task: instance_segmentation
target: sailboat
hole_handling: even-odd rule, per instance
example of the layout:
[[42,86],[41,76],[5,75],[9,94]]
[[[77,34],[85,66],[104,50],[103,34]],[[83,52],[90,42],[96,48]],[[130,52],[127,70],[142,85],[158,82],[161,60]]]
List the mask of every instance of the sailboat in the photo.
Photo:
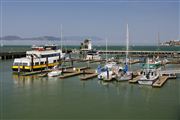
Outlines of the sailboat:
[[129,59],[128,58],[129,44],[129,36],[128,23],[127,25],[126,40],[126,52],[125,65],[123,70],[118,72],[116,79],[117,81],[121,81],[128,80],[132,79],[133,75],[134,74],[130,71],[129,70],[128,63]]
[[57,65],[53,67],[52,71],[48,73],[48,77],[55,77],[61,75],[62,71],[62,70],[57,69],[59,68],[59,65]]
[[117,62],[108,62],[107,59],[107,38],[106,40],[106,65],[105,63],[104,67],[102,67],[99,65],[97,69],[98,77],[99,80],[110,81],[114,79],[115,77],[116,79],[116,76],[115,71],[119,71],[117,70],[119,69],[117,64],[115,63]]
[[[51,77],[55,77],[61,75],[62,71],[63,70],[59,70],[60,65],[57,65],[53,67],[52,71],[48,73],[48,76]],[[61,39],[60,37],[61,41],[61,51],[62,49],[62,23],[61,26]],[[62,58],[63,56],[62,60],[65,56],[65,53],[63,54],[62,52]]]

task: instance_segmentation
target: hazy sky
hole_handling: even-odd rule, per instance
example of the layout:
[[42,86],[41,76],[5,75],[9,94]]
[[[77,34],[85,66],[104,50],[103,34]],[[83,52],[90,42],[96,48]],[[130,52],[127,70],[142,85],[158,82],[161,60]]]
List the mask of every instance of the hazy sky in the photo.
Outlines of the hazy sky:
[[125,43],[126,29],[126,24],[129,23],[130,39],[131,43],[139,45],[146,44],[157,45],[157,37],[158,31],[160,34],[160,41],[166,41],[174,39],[179,39],[179,27],[180,9],[179,11],[180,4],[179,0],[174,1],[170,0],[160,0],[152,2],[147,0],[141,1],[125,1],[99,0],[95,1],[90,0],[86,1],[87,0],[63,0],[65,1],[59,0],[33,0],[2,0],[1,4],[2,8],[2,19],[2,35],[16,35],[24,37],[32,37],[48,35],[56,36],[60,36],[60,24],[64,25],[63,26],[63,36],[96,36],[102,38],[108,38],[109,42],[108,43],[120,45]]

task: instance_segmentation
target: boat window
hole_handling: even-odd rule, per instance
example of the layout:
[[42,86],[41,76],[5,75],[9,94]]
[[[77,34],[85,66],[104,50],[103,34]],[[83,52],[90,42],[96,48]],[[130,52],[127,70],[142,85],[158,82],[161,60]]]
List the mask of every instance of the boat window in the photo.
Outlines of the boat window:
[[57,60],[52,61],[55,63],[56,61]]
[[145,72],[142,73],[145,75]]
[[45,64],[43,63],[45,62],[40,62],[41,65]]
[[60,53],[57,53],[53,54],[41,55],[42,58],[51,57],[59,56]]
[[16,62],[12,65],[17,66],[20,64],[17,62]]
[[22,63],[22,66],[27,66],[27,63]]
[[153,77],[153,72],[151,74]]
[[38,65],[39,65],[39,62],[36,62],[33,64]]

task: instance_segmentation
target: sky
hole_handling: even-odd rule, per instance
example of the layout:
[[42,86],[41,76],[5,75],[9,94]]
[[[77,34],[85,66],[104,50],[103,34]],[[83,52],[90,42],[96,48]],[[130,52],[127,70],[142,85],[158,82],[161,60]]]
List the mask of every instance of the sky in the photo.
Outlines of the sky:
[[[126,24],[129,24],[130,42],[133,45],[158,45],[157,37],[159,32],[161,42],[176,39],[180,39],[180,34],[179,30],[180,26],[179,22],[180,14],[180,0],[166,0],[150,1],[146,0],[142,1],[108,0],[53,0],[1,0],[1,36],[11,35],[15,35],[23,37],[53,36],[60,37],[60,26],[62,23],[63,29],[63,36],[96,36],[104,39],[108,39],[108,44],[117,45],[122,45],[126,43]],[[105,44],[105,40],[100,41],[102,42],[91,40],[96,44]]]

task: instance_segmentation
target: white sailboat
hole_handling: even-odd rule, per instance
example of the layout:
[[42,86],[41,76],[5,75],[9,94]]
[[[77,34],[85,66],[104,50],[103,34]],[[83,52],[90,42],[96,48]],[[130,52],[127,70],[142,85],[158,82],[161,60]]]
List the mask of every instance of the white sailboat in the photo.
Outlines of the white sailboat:
[[126,40],[126,54],[125,65],[124,70],[118,72],[116,79],[118,81],[120,81],[129,80],[133,78],[133,73],[132,72],[128,70],[128,63],[129,59],[128,58],[129,44],[129,34],[128,23],[127,25]]
[[113,80],[116,76],[115,71],[114,73],[113,69],[117,68],[117,64],[114,62],[112,62],[108,63],[107,58],[107,38],[106,40],[106,65],[105,63],[104,67],[98,66],[97,71],[98,75],[98,79],[100,80],[109,81]]
[[[55,77],[61,75],[62,71],[63,70],[59,70],[59,65],[55,66],[54,66],[51,72],[48,73],[48,76],[51,77]],[[61,51],[62,49],[62,23],[61,26],[61,38],[60,36],[61,42]],[[64,54],[62,53],[63,58],[62,59],[65,57],[65,52]]]
[[52,71],[48,73],[48,77],[55,77],[61,75],[62,72],[63,71],[58,69],[59,66],[57,65],[58,66],[54,66]]

